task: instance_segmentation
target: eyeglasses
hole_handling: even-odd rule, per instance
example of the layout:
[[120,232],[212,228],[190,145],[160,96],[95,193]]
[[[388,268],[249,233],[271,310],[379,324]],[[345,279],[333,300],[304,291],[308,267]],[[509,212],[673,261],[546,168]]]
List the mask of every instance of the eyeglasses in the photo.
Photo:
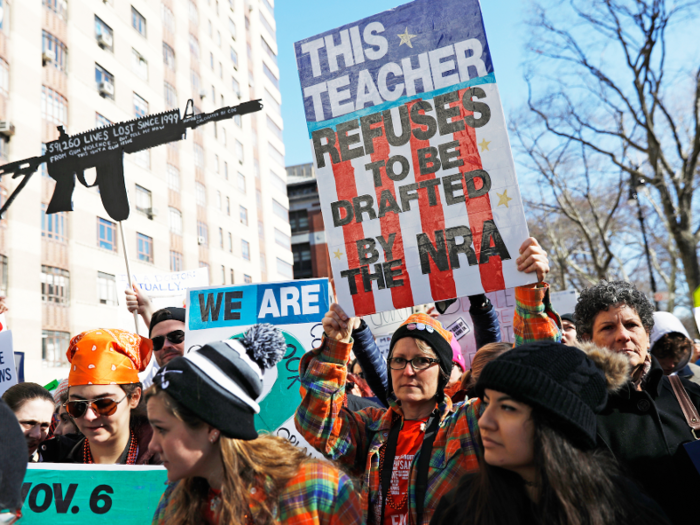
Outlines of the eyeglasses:
[[423,370],[429,368],[432,364],[441,362],[439,359],[417,356],[410,360],[408,360],[402,357],[389,358],[387,361],[390,369],[395,370],[403,370],[410,362],[414,371]]
[[153,346],[153,351],[160,351],[163,347],[166,338],[170,343],[175,344],[181,344],[184,340],[185,332],[182,330],[175,330],[163,336],[157,336],[152,338]]
[[77,400],[67,401],[63,406],[70,416],[74,418],[79,418],[85,415],[88,408],[92,408],[95,413],[101,416],[111,416],[116,412],[118,404],[128,397],[125,395],[121,400],[117,401],[110,398],[102,398],[87,400]]

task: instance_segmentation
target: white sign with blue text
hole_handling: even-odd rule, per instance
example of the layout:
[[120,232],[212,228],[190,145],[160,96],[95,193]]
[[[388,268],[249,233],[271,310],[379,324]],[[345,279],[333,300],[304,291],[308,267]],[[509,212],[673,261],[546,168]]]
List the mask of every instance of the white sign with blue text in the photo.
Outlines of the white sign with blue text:
[[283,332],[287,343],[287,352],[275,368],[265,372],[263,393],[259,400],[261,411],[255,418],[256,430],[284,436],[298,446],[305,447],[309,453],[316,454],[296,430],[293,419],[295,411],[301,401],[299,374],[299,362],[304,353],[320,344],[323,329],[321,322],[330,305],[330,292],[328,279],[311,279],[287,282],[195,288],[188,290],[186,305],[187,312],[185,345],[188,351],[213,341],[220,341],[242,336],[250,326],[260,323],[273,324]]

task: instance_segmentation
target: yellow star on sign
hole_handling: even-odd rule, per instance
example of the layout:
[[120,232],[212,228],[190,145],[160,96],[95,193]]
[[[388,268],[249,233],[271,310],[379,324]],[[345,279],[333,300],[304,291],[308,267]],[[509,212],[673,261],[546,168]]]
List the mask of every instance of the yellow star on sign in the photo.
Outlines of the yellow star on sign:
[[481,143],[478,144],[479,148],[480,147],[482,152],[486,150],[490,151],[488,147],[491,141],[486,141],[485,138],[483,138]]
[[406,44],[411,48],[413,47],[411,42],[411,38],[413,38],[417,36],[417,35],[410,34],[409,35],[408,30],[406,26],[405,32],[406,33],[397,35],[401,40],[400,45]]
[[498,206],[502,205],[503,203],[508,209],[508,204],[510,200],[514,200],[512,198],[508,197],[507,193],[507,189],[501,194],[497,193],[497,194],[499,198]]
[[339,260],[340,260],[343,254],[339,249],[338,250],[334,252],[334,257],[335,257]]

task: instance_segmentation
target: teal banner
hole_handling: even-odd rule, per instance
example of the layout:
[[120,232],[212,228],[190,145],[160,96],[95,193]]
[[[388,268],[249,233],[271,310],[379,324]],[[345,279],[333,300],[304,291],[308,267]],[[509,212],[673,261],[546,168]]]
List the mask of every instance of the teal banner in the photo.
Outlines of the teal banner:
[[168,471],[163,467],[141,466],[53,464],[29,464],[23,486],[22,525],[39,524],[43,525],[84,524],[98,525],[102,524],[141,525],[150,523],[160,498],[165,489]]

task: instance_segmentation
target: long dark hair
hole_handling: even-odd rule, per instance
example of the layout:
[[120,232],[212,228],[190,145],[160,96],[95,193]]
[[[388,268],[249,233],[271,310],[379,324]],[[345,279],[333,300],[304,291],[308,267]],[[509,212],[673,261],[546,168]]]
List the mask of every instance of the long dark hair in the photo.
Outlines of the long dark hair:
[[533,418],[535,425],[534,448],[534,461],[537,469],[535,482],[538,492],[538,497],[536,502],[529,497],[524,480],[514,472],[487,464],[482,460],[477,474],[460,482],[453,504],[445,513],[458,518],[450,523],[469,525],[512,525],[532,523],[530,516],[535,516],[538,523],[545,525],[611,525],[621,523],[633,523],[637,525],[668,524],[663,517],[647,509],[641,510],[638,501],[633,499],[632,492],[640,490],[621,475],[614,459],[604,451],[585,451],[576,447],[565,437],[549,425],[545,416],[533,409]]

